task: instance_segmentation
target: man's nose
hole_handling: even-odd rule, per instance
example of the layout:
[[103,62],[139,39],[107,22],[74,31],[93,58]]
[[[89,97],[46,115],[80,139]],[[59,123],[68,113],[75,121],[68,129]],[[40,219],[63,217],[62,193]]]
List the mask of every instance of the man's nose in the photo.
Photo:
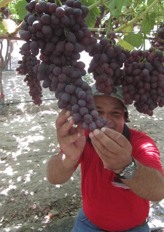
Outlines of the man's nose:
[[111,130],[112,129],[114,128],[114,124],[113,121],[109,120],[108,121],[108,126]]
[[113,127],[114,129],[114,123],[112,118],[109,114],[105,114],[105,117],[108,121],[108,127],[112,129]]

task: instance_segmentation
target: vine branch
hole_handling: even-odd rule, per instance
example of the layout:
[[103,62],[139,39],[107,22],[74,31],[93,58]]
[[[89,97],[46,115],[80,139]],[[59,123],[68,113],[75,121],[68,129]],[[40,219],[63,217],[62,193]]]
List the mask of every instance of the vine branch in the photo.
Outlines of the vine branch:
[[96,7],[99,6],[102,2],[102,0],[98,0],[98,1],[89,6],[88,7],[89,10],[91,10]]
[[126,28],[131,25],[132,25],[136,22],[137,22],[138,19],[144,17],[149,11],[153,6],[159,2],[159,0],[154,0],[146,9],[146,10],[139,14],[130,21],[128,23],[124,24],[113,31],[117,32],[121,32]]
[[[138,21],[138,19],[139,19],[145,16],[150,10],[155,5],[160,1],[158,0],[154,0],[143,12],[137,15],[131,20],[128,22],[115,29],[114,32],[119,33],[123,33],[123,30],[131,25],[132,25]],[[106,33],[106,28],[89,28],[91,31],[101,33]],[[103,1],[100,0],[98,1],[92,5],[91,4],[90,8],[94,7],[98,5]]]

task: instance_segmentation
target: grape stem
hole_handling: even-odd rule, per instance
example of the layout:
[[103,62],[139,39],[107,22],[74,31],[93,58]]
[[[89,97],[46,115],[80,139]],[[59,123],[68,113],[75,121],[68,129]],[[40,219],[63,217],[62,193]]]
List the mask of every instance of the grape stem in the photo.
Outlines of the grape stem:
[[19,31],[20,30],[23,23],[23,20],[16,28],[14,32],[10,33],[7,32],[7,33],[1,35],[0,38],[1,39],[3,39],[16,40],[14,39],[19,40],[23,40],[21,38],[16,36],[16,35]]
[[1,36],[0,35],[0,40],[6,39],[9,40],[16,40],[25,41],[21,38],[16,36],[11,36],[10,34],[6,34]]
[[[103,5],[106,3],[102,0],[98,0],[98,1],[89,6],[88,7],[89,10],[91,10],[96,7],[102,4]],[[106,0],[106,2],[107,2],[107,1]]]

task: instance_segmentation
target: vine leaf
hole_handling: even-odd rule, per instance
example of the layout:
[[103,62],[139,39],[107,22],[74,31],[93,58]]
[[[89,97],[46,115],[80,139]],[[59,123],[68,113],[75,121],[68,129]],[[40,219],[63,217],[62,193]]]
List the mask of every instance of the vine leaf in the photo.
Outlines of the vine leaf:
[[143,33],[145,34],[149,34],[150,32],[153,28],[155,24],[156,16],[156,12],[152,12],[151,14],[147,14],[146,17],[143,18],[141,26],[142,30]]
[[125,35],[126,35],[131,32],[133,31],[133,25],[129,25],[122,30],[124,34]]
[[4,24],[3,21],[0,21],[0,35],[2,35],[7,32],[7,29]]
[[116,0],[112,0],[110,1],[109,2],[108,7],[109,7],[111,15],[116,17],[121,15],[123,7],[125,7],[127,4],[128,6],[130,1],[128,0],[122,0],[120,1]]
[[27,2],[26,1],[18,0],[16,4],[15,3],[15,8],[19,17],[19,20],[23,20],[25,15],[27,14],[26,8],[25,8],[27,4]]
[[144,38],[143,34],[139,32],[139,33],[130,32],[128,35],[124,36],[124,40],[128,43],[137,48],[139,48],[143,42]]
[[118,44],[125,49],[130,50],[128,51],[132,51],[134,48],[134,46],[126,41],[122,39],[119,38],[118,41],[117,45]]
[[89,10],[89,12],[85,20],[87,24],[87,26],[93,28],[95,27],[95,23],[98,18],[99,17],[101,12],[99,6],[100,6],[100,2],[96,0],[81,0],[81,3],[86,6],[88,6]]
[[89,12],[88,17],[87,15],[86,20],[87,26],[93,28],[95,25],[96,20],[98,17],[99,14],[100,16],[100,9],[95,7],[96,8],[91,9]]
[[155,0],[148,0],[147,4],[149,5]]

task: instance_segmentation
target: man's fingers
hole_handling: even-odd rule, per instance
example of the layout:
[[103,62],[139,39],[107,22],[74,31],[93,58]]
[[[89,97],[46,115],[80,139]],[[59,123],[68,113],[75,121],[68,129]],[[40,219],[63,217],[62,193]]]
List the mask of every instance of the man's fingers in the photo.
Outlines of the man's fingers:
[[103,153],[107,152],[107,150],[104,145],[99,142],[95,137],[92,141],[92,143],[95,149],[98,153]]
[[62,139],[62,143],[66,145],[69,144],[67,145],[74,143],[80,136],[80,134],[79,133],[75,133],[75,134],[70,135],[66,137],[63,137]]
[[59,114],[56,121],[56,128],[58,129],[67,121],[70,116],[70,112],[65,110],[62,110]]
[[[59,137],[63,137],[67,135],[68,135],[69,131],[70,131],[71,134],[71,129],[73,130],[73,128],[72,127],[74,123],[71,117],[70,120],[65,121],[63,125],[62,123],[61,126],[57,128],[57,133]],[[72,132],[73,134],[74,132],[72,130]]]
[[78,133],[84,136],[85,134],[85,130],[80,126],[82,125],[78,125],[77,128]]
[[113,140],[112,143],[110,140],[107,144],[104,140],[103,143],[95,137],[93,137],[92,140],[92,142],[98,151],[102,154],[106,156],[109,156],[109,153],[111,157],[112,156],[119,152],[120,152],[120,147],[118,145],[114,144]]
[[127,139],[120,133],[112,129],[103,127],[101,130],[101,131],[114,141],[116,143],[120,146],[123,147],[127,144]]
[[90,134],[92,141],[98,145],[96,145],[102,153],[105,153],[105,149],[107,151],[110,151],[112,153],[119,153],[122,148],[121,147],[121,146],[112,139],[102,131],[97,129]]

